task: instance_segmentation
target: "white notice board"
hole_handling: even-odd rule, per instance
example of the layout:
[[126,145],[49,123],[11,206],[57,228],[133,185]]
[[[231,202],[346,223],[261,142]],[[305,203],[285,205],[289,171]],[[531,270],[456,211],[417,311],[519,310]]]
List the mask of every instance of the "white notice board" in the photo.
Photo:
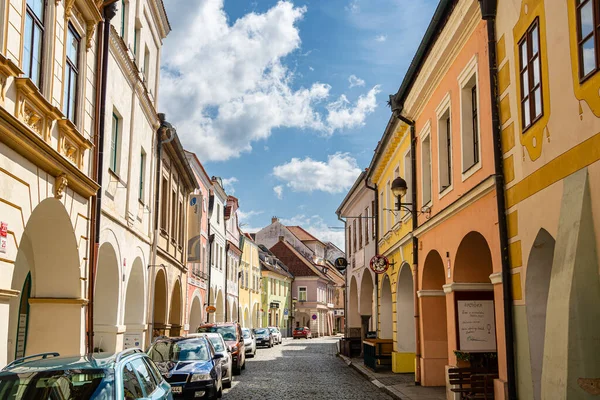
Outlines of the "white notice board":
[[461,351],[488,352],[495,352],[497,349],[496,345],[495,326],[494,304],[493,300],[458,300],[457,302],[459,341]]
[[125,333],[124,336],[124,349],[134,348],[137,347],[141,348],[142,346],[142,333],[136,333]]

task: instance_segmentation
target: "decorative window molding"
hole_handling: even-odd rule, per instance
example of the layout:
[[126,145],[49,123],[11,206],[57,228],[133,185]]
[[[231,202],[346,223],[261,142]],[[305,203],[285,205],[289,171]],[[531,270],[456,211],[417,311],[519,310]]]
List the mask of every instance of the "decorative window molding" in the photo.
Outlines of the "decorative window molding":
[[45,141],[50,143],[51,139],[51,130],[52,122],[62,117],[60,110],[48,102],[31,79],[23,77],[17,77],[15,81],[17,92],[15,114],[19,120],[40,136]]
[[22,75],[23,71],[15,64],[9,59],[5,57],[0,52],[0,104],[4,105],[6,93],[7,82],[9,77],[16,77]]
[[59,141],[58,148],[59,152],[68,159],[80,169],[82,169],[84,165],[84,159],[85,151],[91,149],[93,146],[92,142],[79,133],[78,128],[67,118],[58,120],[57,124],[59,129]]

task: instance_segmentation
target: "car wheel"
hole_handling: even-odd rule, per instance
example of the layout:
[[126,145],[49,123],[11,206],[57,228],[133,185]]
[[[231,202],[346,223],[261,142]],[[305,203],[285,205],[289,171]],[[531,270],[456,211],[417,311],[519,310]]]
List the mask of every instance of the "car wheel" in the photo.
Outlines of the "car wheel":
[[233,379],[233,375],[231,370],[229,370],[227,374],[228,376],[228,380],[227,382],[223,382],[223,387],[227,388],[231,388]]
[[217,394],[217,398],[222,398],[223,394],[223,393],[222,389],[220,389]]

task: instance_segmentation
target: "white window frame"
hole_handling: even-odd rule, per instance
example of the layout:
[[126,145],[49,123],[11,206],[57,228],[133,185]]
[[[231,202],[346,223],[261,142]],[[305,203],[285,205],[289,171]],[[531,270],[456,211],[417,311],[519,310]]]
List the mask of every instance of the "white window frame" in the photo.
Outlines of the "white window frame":
[[[451,96],[449,91],[444,97],[436,109],[437,133],[438,158],[437,163],[438,189],[438,199],[442,198],[453,189],[454,179],[453,171],[455,166],[453,156],[453,147],[454,141],[452,136],[453,132],[452,127],[450,130],[450,153],[447,155],[450,159],[451,170],[450,173],[451,177],[449,185],[446,188],[442,189],[442,174],[447,175],[446,167],[447,165],[447,160],[442,160],[442,149],[444,153],[447,145],[447,137],[442,138],[442,127],[441,122],[446,120],[446,113],[451,125],[453,119],[451,103]],[[449,135],[447,131],[445,135]]]
[[301,289],[304,289],[305,297],[304,301],[308,301],[308,296],[307,287],[305,286],[299,286],[298,289],[298,301],[302,301],[301,299],[300,292],[301,294]]
[[[460,120],[461,160],[461,175],[462,183],[482,168],[481,133],[481,123],[480,118],[481,112],[480,83],[478,77],[478,58],[476,53],[457,77],[459,88]],[[478,141],[478,148],[479,160],[470,167],[465,165],[464,154],[465,145],[464,140],[464,133],[466,128],[465,124],[472,124],[472,118],[465,122],[465,114],[464,103],[465,99],[463,97],[465,90],[469,90],[467,86],[474,76],[475,80],[476,90],[478,105],[477,121]],[[470,95],[466,102],[470,108],[471,106]],[[468,167],[467,171],[464,170]]]
[[423,195],[424,191],[425,184],[424,179],[424,167],[423,160],[424,162],[423,144],[425,140],[429,139],[429,159],[432,164],[432,159],[431,150],[432,146],[431,141],[431,122],[432,121],[428,120],[425,125],[422,129],[419,135],[420,140],[419,141],[420,147],[421,171],[420,177],[421,183],[421,207],[430,207],[433,203],[433,165],[430,166],[430,178],[429,183],[430,189],[429,196],[430,198],[426,203]]
[[[403,171],[405,176],[405,180],[407,183],[407,191],[405,197],[405,203],[412,203],[412,193],[413,187],[412,176],[412,159],[411,148],[409,147],[407,151],[402,155]],[[412,218],[412,212],[407,211],[402,218],[404,222]],[[412,210],[412,206],[408,206],[406,207]],[[406,162],[408,157],[408,169]],[[406,173],[410,170],[410,174]]]

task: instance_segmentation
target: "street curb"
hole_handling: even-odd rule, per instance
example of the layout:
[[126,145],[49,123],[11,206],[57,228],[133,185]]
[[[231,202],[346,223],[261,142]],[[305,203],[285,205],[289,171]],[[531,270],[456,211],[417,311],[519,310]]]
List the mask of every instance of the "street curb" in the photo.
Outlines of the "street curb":
[[364,377],[371,383],[377,387],[381,391],[393,398],[399,400],[404,400],[399,396],[395,392],[388,388],[384,385],[377,379],[373,379],[366,373],[355,365],[351,360],[351,359],[339,353],[338,352],[338,356],[346,363],[346,365],[352,368]]

